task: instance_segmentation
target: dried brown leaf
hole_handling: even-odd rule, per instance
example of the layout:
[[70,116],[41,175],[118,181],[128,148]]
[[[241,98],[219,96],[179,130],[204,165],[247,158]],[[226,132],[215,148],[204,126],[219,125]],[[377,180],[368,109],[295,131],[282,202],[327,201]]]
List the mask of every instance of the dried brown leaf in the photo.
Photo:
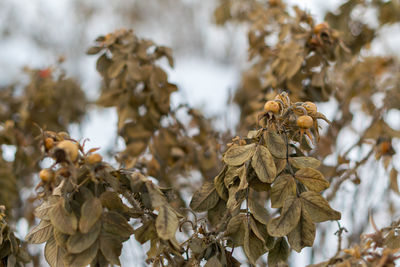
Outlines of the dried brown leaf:
[[251,162],[251,164],[258,177],[262,182],[271,183],[273,182],[276,176],[276,168],[275,163],[271,154],[267,148],[263,146],[259,145],[258,145],[255,152]]
[[271,203],[271,207],[274,208],[279,208],[283,206],[285,201],[289,196],[293,196],[296,195],[296,183],[292,175],[288,174],[281,174],[275,181],[272,186],[270,193]]
[[301,213],[301,203],[296,196],[289,196],[286,200],[283,207],[281,212],[281,216],[270,220],[267,226],[268,233],[272,236],[281,237],[286,235],[294,229],[297,225],[299,221]]
[[341,216],[341,213],[332,209],[329,204],[321,195],[317,193],[312,191],[304,192],[300,195],[300,199],[301,199],[305,209],[306,209],[310,216],[313,222],[317,223],[330,220],[340,220]]
[[244,163],[250,159],[253,155],[255,151],[256,147],[257,146],[253,143],[254,144],[250,144],[242,146],[235,145],[229,148],[225,153],[223,157],[224,162],[229,165],[236,166],[242,165]]

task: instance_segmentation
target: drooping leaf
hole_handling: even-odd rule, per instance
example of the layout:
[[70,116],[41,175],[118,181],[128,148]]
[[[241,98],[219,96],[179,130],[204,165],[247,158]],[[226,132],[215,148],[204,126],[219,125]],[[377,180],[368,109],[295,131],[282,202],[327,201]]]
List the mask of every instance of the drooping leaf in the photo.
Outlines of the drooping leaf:
[[265,144],[269,151],[274,157],[282,159],[286,158],[286,146],[285,142],[281,136],[275,131],[271,130],[269,130],[264,132],[264,138]]
[[279,237],[285,236],[295,228],[299,221],[301,213],[301,201],[295,196],[289,196],[286,200],[282,209],[281,214],[279,217],[270,220],[267,226],[268,233],[272,236]]
[[390,172],[390,181],[389,186],[390,184],[390,189],[397,194],[400,195],[400,193],[398,183],[397,177],[398,175],[398,171],[394,168],[392,168]]
[[279,175],[285,168],[287,164],[287,163],[286,159],[279,159],[275,158],[274,160],[277,171],[277,175]]
[[231,186],[229,189],[229,197],[227,203],[227,207],[230,212],[233,212],[239,208],[240,208],[241,203],[244,201],[246,194],[246,190],[239,190],[238,186]]
[[175,236],[176,231],[179,225],[179,222],[176,214],[169,205],[164,205],[159,208],[159,213],[156,220],[156,224],[155,224],[158,236],[162,239],[167,240],[174,238]]
[[214,184],[217,192],[220,197],[221,198],[226,201],[228,200],[228,191],[224,183],[225,174],[227,169],[227,167],[226,167],[221,170],[221,171],[214,179]]
[[295,228],[288,234],[288,240],[290,245],[295,251],[299,252],[305,247],[310,247],[313,245],[315,237],[316,229],[315,225],[312,220],[310,216],[303,206],[302,208],[301,215],[299,222]]
[[134,230],[135,239],[141,244],[143,244],[150,240],[158,238],[157,237],[157,233],[154,220],[151,220],[143,222],[143,225],[138,228]]
[[195,192],[190,203],[190,207],[195,211],[200,212],[206,211],[212,208],[218,203],[219,197],[219,196],[216,190],[213,182],[205,182],[199,190]]
[[233,185],[238,181],[238,179],[243,180],[243,178],[246,178],[246,167],[244,164],[240,166],[228,166],[226,172],[224,179],[224,183],[226,188],[228,189]]
[[108,77],[112,79],[113,78],[117,77],[122,71],[126,64],[127,63],[123,60],[118,60],[120,61],[114,61],[109,67],[107,71],[107,73]]
[[317,168],[319,167],[321,162],[318,160],[312,157],[289,157],[289,163],[293,166],[298,169],[307,168],[307,167],[316,169]]
[[59,231],[55,228],[53,228],[53,236],[58,246],[59,246],[65,249],[66,247],[66,243],[69,237],[70,236]]
[[42,220],[41,221],[41,222],[30,231],[25,238],[27,242],[34,244],[37,244],[45,242],[52,236],[53,231],[53,227],[50,221]]
[[229,236],[235,246],[239,246],[243,245],[244,235],[245,226],[245,222],[247,222],[246,216],[243,214],[239,214],[231,218],[224,233],[225,236]]
[[[271,236],[268,234],[267,227],[265,224],[260,223],[256,220],[253,220],[253,223],[251,225],[252,230],[255,234],[258,229],[258,231],[257,236],[261,236],[264,241],[265,248],[268,250],[272,249],[274,244],[275,239]],[[255,225],[257,228],[257,229],[254,227],[254,222],[255,224]]]
[[113,235],[104,233],[100,235],[99,241],[100,245],[100,249],[102,253],[107,260],[109,262],[114,265],[116,265],[120,266],[121,264],[119,260],[119,256],[121,255],[122,245],[122,243],[116,238]]
[[295,178],[305,185],[308,189],[316,192],[320,192],[324,190],[329,187],[329,183],[324,177],[322,173],[312,168],[307,167],[305,168],[299,169],[295,174]]
[[91,229],[88,233],[81,233],[77,232],[76,234],[69,237],[66,243],[66,248],[69,253],[80,253],[87,249],[97,240],[100,233],[101,228],[101,224],[99,220]]
[[286,262],[289,256],[289,246],[285,238],[283,237],[277,239],[274,246],[272,250],[269,251],[268,256],[268,266],[279,266],[278,264]]
[[91,247],[84,251],[78,254],[66,254],[64,258],[64,264],[68,266],[80,267],[84,267],[88,265],[93,261],[97,254],[99,247],[99,243],[95,242]]
[[216,206],[209,210],[208,209],[207,217],[210,223],[214,226],[216,226],[221,220],[224,216],[227,210],[227,202],[222,199],[220,199]]
[[56,240],[52,237],[51,237],[46,244],[44,253],[47,263],[52,267],[63,267],[65,266],[63,260],[64,256],[66,253],[64,249],[57,245]]
[[168,202],[165,196],[159,188],[158,186],[154,185],[155,184],[151,182],[153,181],[146,181],[145,184],[149,194],[152,208],[155,209],[157,209],[162,206],[168,203]]
[[63,203],[63,199],[59,199],[61,200],[53,207],[49,213],[49,217],[53,226],[58,230],[63,233],[71,235],[75,234],[76,231],[78,227],[78,221],[76,217],[73,213],[69,213],[65,208]]
[[205,267],[223,267],[223,266],[218,258],[218,257],[219,256],[215,255],[209,259],[208,260],[204,266]]
[[84,202],[81,208],[81,216],[79,220],[79,229],[81,233],[88,233],[96,222],[100,219],[102,212],[102,206],[101,202],[99,198],[90,198]]
[[272,156],[268,149],[264,146],[258,145],[255,152],[253,157],[252,158],[251,164],[258,177],[262,182],[271,183],[273,182],[276,176],[276,167]]
[[34,210],[34,213],[35,217],[40,218],[38,219],[50,220],[48,216],[49,211],[51,210],[53,206],[57,203],[58,197],[50,196],[47,201],[45,201],[39,206]]
[[292,175],[288,174],[281,174],[274,182],[272,186],[270,194],[271,202],[271,207],[274,208],[279,208],[283,206],[285,201],[288,197],[292,195],[296,195],[296,183]]
[[267,225],[268,221],[268,216],[269,218],[268,212],[265,207],[264,207],[261,205],[256,201],[251,198],[249,198],[249,204],[248,202],[249,209],[251,213],[257,221],[265,225]]
[[229,148],[225,153],[223,157],[223,159],[226,164],[236,166],[241,165],[250,159],[253,155],[255,151],[256,146],[253,142],[253,144],[250,144],[242,146],[235,145]]
[[258,258],[266,252],[266,250],[264,247],[264,242],[257,238],[257,236],[247,227],[245,227],[244,239],[244,243],[243,245],[245,253],[249,260],[253,265],[255,265]]
[[316,222],[321,222],[329,220],[341,220],[341,213],[332,209],[327,201],[319,194],[315,192],[311,191],[306,191],[308,192],[304,192],[299,196],[305,208],[309,214],[313,222],[318,223]]
[[107,232],[111,234],[114,234],[124,239],[128,239],[133,233],[133,229],[132,228],[124,217],[118,213],[111,211],[107,212],[104,212],[102,216],[102,228]]
[[101,194],[100,199],[102,206],[106,207],[109,210],[111,210],[119,212],[123,212],[127,210],[127,206],[123,204],[122,200],[121,199],[118,195],[118,193],[110,191],[105,191],[105,192]]

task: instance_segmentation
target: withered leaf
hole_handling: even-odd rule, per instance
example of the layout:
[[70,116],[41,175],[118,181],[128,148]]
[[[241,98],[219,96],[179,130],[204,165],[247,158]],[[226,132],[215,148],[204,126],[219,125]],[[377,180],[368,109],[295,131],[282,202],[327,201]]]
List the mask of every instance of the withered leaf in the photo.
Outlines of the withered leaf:
[[145,184],[147,189],[150,197],[151,205],[153,209],[157,209],[162,206],[168,203],[167,199],[159,188],[158,186],[154,185],[154,183],[151,183],[153,182],[149,180],[145,182]]
[[257,238],[257,236],[248,228],[250,227],[245,227],[244,239],[244,243],[243,245],[245,253],[249,260],[253,265],[255,265],[258,258],[266,252],[263,241]]
[[100,236],[99,241],[100,245],[100,249],[102,253],[107,260],[109,262],[114,265],[116,265],[120,266],[121,264],[119,260],[119,256],[121,255],[122,245],[122,243],[116,238],[112,235],[110,234],[102,233]]
[[272,250],[269,251],[268,258],[268,266],[278,266],[278,264],[286,262],[288,257],[289,257],[289,246],[285,238],[283,237],[282,237],[277,239],[274,246]]
[[264,132],[264,138],[265,144],[269,151],[274,157],[282,159],[286,158],[286,146],[285,142],[281,136],[276,132],[272,130],[267,130],[269,131]]
[[271,154],[267,148],[261,145],[258,145],[255,152],[251,162],[251,164],[258,177],[262,182],[271,183],[273,182],[276,176],[276,167],[273,158]]
[[95,242],[91,247],[84,251],[78,254],[66,254],[64,258],[64,264],[68,266],[81,267],[87,266],[88,265],[93,261],[97,254],[99,247],[99,246],[98,242]]
[[292,195],[296,195],[296,183],[292,175],[288,174],[281,174],[275,181],[272,186],[270,193],[271,203],[271,207],[274,208],[279,208],[283,206],[285,201],[288,197]]
[[223,157],[223,159],[226,164],[236,166],[241,165],[247,161],[253,156],[254,152],[255,152],[256,144],[253,143],[251,144],[241,146],[235,145],[229,148],[225,153]]
[[25,239],[28,242],[33,244],[37,244],[45,242],[52,236],[53,231],[53,227],[50,221],[42,220],[41,221],[41,222],[30,231],[27,235]]
[[202,253],[207,247],[206,243],[200,238],[196,237],[195,237],[191,239],[190,239],[189,243],[189,247],[192,253],[195,253],[193,254],[198,255]]
[[[253,216],[249,216],[249,218],[247,222],[248,223],[253,234],[260,240],[265,244],[266,243],[266,239],[265,241],[264,236],[259,229],[259,228],[256,223],[257,222],[254,218]],[[266,225],[265,228],[266,230]]]
[[41,205],[36,208],[35,207],[34,213],[35,217],[39,218],[40,219],[50,220],[48,216],[48,213],[55,204],[57,203],[58,197],[50,196],[49,196],[48,200],[43,202]]
[[329,183],[324,177],[322,173],[312,168],[307,167],[305,168],[299,169],[295,174],[295,178],[305,185],[308,189],[316,192],[320,192],[324,190],[329,187]]
[[256,201],[251,198],[249,198],[249,204],[248,202],[249,209],[251,213],[254,217],[256,220],[265,225],[267,225],[268,221],[268,216],[269,218],[268,212],[265,207],[264,207],[261,205]]
[[164,240],[167,240],[173,238],[179,225],[179,221],[176,214],[169,205],[164,205],[159,208],[159,213],[157,217],[155,226],[156,226],[157,233],[160,238]]
[[216,206],[209,210],[208,209],[207,217],[210,223],[214,226],[216,226],[224,216],[227,210],[227,202],[222,199],[220,199]]
[[295,228],[287,235],[289,243],[294,250],[298,252],[299,252],[305,247],[310,247],[313,245],[315,237],[316,229],[315,225],[312,220],[310,216],[303,206],[302,208],[301,215],[299,222]]
[[86,200],[83,204],[81,208],[81,216],[79,222],[79,228],[80,232],[84,233],[88,233],[91,229],[94,224],[98,221],[101,216],[102,212],[102,206],[101,202],[99,198],[93,198]]
[[55,240],[52,236],[46,244],[44,254],[46,260],[48,264],[52,267],[63,267],[65,266],[63,260],[63,259],[66,253],[65,250],[57,245]]
[[58,246],[63,247],[61,248],[66,248],[66,243],[69,237],[69,235],[62,233],[55,228],[53,228],[53,235],[56,242]]
[[251,139],[255,139],[259,137],[261,135],[262,131],[262,129],[258,129],[260,130],[252,130],[248,132],[247,137],[247,138]]
[[126,211],[127,207],[123,203],[121,199],[118,195],[118,193],[110,191],[106,191],[101,194],[100,199],[102,206],[106,207],[109,210],[113,210],[118,212],[122,212]]
[[228,166],[226,171],[224,179],[224,183],[225,187],[229,189],[230,187],[236,183],[238,179],[243,180],[241,179],[246,178],[246,167],[244,164],[240,166]]
[[305,208],[309,214],[313,222],[318,223],[316,222],[321,222],[329,220],[341,220],[341,213],[332,209],[327,201],[319,194],[315,192],[311,191],[301,193],[300,197]]
[[301,203],[296,196],[289,196],[286,200],[282,209],[281,214],[279,217],[270,220],[267,226],[268,233],[272,236],[279,237],[285,236],[295,228],[299,221],[301,213]]
[[205,267],[223,267],[223,266],[218,258],[218,257],[219,256],[215,255],[209,259],[208,260],[204,266]]
[[108,211],[110,212],[104,212],[102,216],[102,226],[105,231],[109,233],[114,234],[124,239],[128,239],[133,233],[133,229],[132,228],[124,217],[118,213],[113,211]]
[[99,235],[101,228],[101,223],[99,220],[91,229],[88,233],[81,233],[77,232],[76,234],[69,237],[66,243],[66,248],[69,253],[80,253],[89,248],[97,239]]
[[120,61],[116,61],[111,64],[108,69],[107,72],[108,77],[112,79],[117,77],[122,71],[126,64],[127,63],[123,60],[118,60]]
[[390,189],[397,194],[400,194],[398,183],[397,177],[398,175],[398,171],[394,168],[392,168],[390,172],[390,181],[389,186],[390,184]]
[[251,177],[249,182],[249,186],[253,189],[258,192],[269,192],[271,188],[271,184],[261,182],[256,175],[255,175]]
[[289,163],[293,166],[298,169],[300,169],[308,167],[313,168],[315,169],[319,167],[321,162],[318,160],[312,157],[289,157]]
[[97,54],[99,52],[103,49],[102,47],[92,46],[94,47],[90,47],[86,52],[86,54],[91,55]]
[[226,201],[228,200],[228,191],[224,183],[225,174],[227,169],[227,167],[224,167],[218,175],[214,178],[214,182],[215,188],[220,198]]
[[229,236],[235,246],[239,246],[243,245],[245,225],[246,221],[247,223],[246,215],[242,214],[238,214],[230,219],[227,226],[226,230],[224,234],[225,236]]
[[253,220],[257,228],[257,230],[255,229],[253,223],[252,225],[252,229],[255,234],[258,229],[258,235],[256,236],[261,236],[264,241],[264,244],[267,250],[273,249],[272,248],[274,244],[274,237],[273,237],[268,234],[267,227],[265,224],[262,224],[255,220]]
[[69,213],[65,208],[63,203],[63,199],[59,199],[61,200],[53,207],[49,213],[49,217],[53,226],[58,230],[63,233],[71,235],[75,234],[76,231],[78,227],[78,221],[74,213]]
[[246,169],[244,164],[238,173],[238,176],[240,180],[239,187],[238,185],[238,190],[243,190],[247,188],[248,187],[247,174]]
[[155,226],[155,222],[152,220],[150,220],[142,223],[144,224],[138,228],[134,230],[135,239],[140,243],[143,244],[147,242],[149,240],[156,239],[157,237],[157,232]]
[[195,211],[197,212],[201,212],[206,211],[212,208],[217,204],[219,200],[219,196],[216,190],[213,182],[207,181],[202,186],[199,190],[195,192],[190,203],[190,207]]
[[239,190],[238,186],[231,186],[229,189],[229,197],[227,203],[227,207],[230,212],[232,212],[237,209],[239,208],[245,197],[246,191],[247,190]]
[[287,164],[287,163],[286,159],[276,159],[278,158],[274,159],[277,171],[277,175],[279,175],[285,168]]

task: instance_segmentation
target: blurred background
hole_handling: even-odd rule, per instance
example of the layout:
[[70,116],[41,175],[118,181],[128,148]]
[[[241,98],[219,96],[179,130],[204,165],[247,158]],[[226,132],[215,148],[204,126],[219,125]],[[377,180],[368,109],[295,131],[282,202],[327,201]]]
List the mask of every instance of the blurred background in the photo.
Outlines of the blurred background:
[[[186,103],[201,110],[209,117],[213,117],[215,126],[219,130],[234,130],[239,120],[239,109],[231,104],[231,98],[241,79],[241,72],[248,67],[247,56],[247,27],[243,24],[229,23],[221,27],[215,24],[213,13],[219,2],[215,0],[116,0],[112,1],[98,0],[0,0],[0,87],[13,83],[23,84],[28,77],[23,75],[22,67],[45,68],[56,63],[60,56],[66,59],[62,65],[68,75],[78,80],[90,101],[94,100],[100,95],[101,79],[95,68],[96,56],[87,56],[85,52],[99,35],[103,35],[121,28],[132,29],[139,37],[151,39],[157,44],[172,47],[176,67],[170,69],[164,61],[171,82],[178,85],[179,91],[172,95],[172,106]],[[123,142],[117,139],[116,132],[117,115],[114,109],[102,109],[94,108],[89,111],[84,124],[71,126],[70,132],[76,139],[89,138],[91,146],[100,146],[104,152],[112,147],[114,151],[123,148]],[[398,23],[382,28],[368,53],[399,55],[397,48],[400,43],[400,28]],[[298,5],[312,14],[317,23],[322,22],[326,12],[334,10],[345,1],[300,1],[289,0],[287,5]],[[132,237],[124,247],[121,260],[124,266],[144,266],[144,255],[147,247],[141,248]],[[290,266],[304,266],[308,261],[311,252],[307,247],[301,254],[293,253]],[[372,10],[354,11],[354,16],[363,17],[373,27],[375,22]],[[337,103],[329,102],[317,105],[321,111],[331,118],[333,109]],[[336,239],[333,239],[331,248],[316,256],[317,261],[330,257],[336,248]],[[389,120],[395,128],[400,129],[399,113],[394,113]],[[27,225],[23,221],[18,224],[17,229],[22,239],[27,232]],[[348,138],[343,138],[342,148],[348,146],[353,133],[349,131],[344,133]],[[387,218],[383,215],[376,218],[377,224],[383,226],[388,224]],[[355,125],[361,127],[365,124],[365,118],[360,116],[355,118]],[[372,171],[376,177],[385,170],[377,168]],[[327,223],[332,225],[332,236],[337,227],[335,222]],[[371,176],[371,170],[365,169],[366,175]],[[342,210],[343,206],[333,205],[336,209]],[[12,152],[8,157],[12,161]],[[375,194],[383,193],[382,189]]]

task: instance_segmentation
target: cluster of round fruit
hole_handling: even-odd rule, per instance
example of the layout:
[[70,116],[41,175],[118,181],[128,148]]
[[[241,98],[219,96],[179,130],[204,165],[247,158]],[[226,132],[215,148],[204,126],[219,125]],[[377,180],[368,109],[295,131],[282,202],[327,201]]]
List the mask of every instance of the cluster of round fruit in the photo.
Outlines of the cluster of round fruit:
[[[47,131],[43,133],[43,143],[44,149],[48,156],[49,156],[55,160],[55,163],[49,168],[42,169],[39,173],[39,176],[42,181],[47,183],[53,181],[55,177],[55,172],[52,168],[57,164],[65,165],[77,163],[81,158],[85,163],[92,164],[96,164],[102,162],[102,156],[97,153],[93,153],[85,154],[81,145],[76,141],[70,138],[68,134],[64,132],[55,133],[53,132]],[[81,151],[83,153],[78,153]]]
[[[307,101],[307,102],[302,103],[302,107],[307,111],[307,114],[304,114],[298,117],[296,123],[297,121],[297,126],[304,129],[308,129],[312,127],[314,122],[313,118],[309,115],[315,115],[317,112],[317,107],[315,103]],[[280,113],[283,109],[281,106],[280,100],[279,102],[278,99],[276,100],[267,101],[264,106],[264,111],[267,112],[271,112],[276,115]]]
[[[321,117],[318,116],[317,107],[315,103],[309,101],[305,102],[299,102],[292,104],[289,98],[285,92],[276,96],[274,100],[267,101],[264,106],[264,116],[273,119],[277,118],[281,118],[283,122],[287,121],[287,118],[294,118],[296,123],[292,126],[298,127],[298,132],[300,135],[300,141],[304,133],[313,141],[310,130],[313,126],[315,131],[318,131],[318,124],[316,123],[316,119]],[[290,119],[290,121],[294,121],[294,120]]]

